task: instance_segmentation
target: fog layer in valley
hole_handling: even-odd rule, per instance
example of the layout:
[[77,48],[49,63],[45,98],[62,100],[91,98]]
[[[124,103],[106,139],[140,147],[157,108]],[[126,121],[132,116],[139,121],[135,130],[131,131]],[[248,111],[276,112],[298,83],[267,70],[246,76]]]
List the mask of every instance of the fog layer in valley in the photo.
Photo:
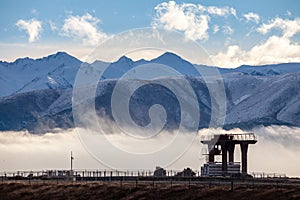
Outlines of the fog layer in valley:
[[[157,166],[162,166],[168,169],[173,169],[180,170],[186,167],[190,167],[195,170],[199,170],[201,165],[205,162],[206,158],[202,154],[205,150],[200,142],[201,135],[212,133],[227,132],[219,129],[201,129],[197,135],[191,134],[180,134],[163,132],[156,136],[138,141],[138,138],[134,139],[130,135],[118,134],[117,133],[106,135],[106,140],[121,152],[128,152],[124,155],[134,155],[130,158],[117,153],[115,149],[110,149],[101,141],[94,141],[99,144],[97,149],[90,149],[84,141],[78,136],[78,132],[87,130],[72,129],[67,131],[61,131],[58,133],[49,133],[42,135],[34,135],[24,132],[0,132],[0,171],[33,170],[60,169],[70,169],[70,152],[72,150],[75,158],[74,163],[74,169],[107,169],[111,166],[120,170],[125,169],[131,170],[138,169],[152,170]],[[257,127],[251,131],[257,133],[258,141],[256,145],[250,145],[249,149],[248,172],[284,173],[289,176],[300,176],[300,161],[299,157],[300,151],[300,128],[296,128],[283,126],[269,126],[267,127]],[[170,145],[187,146],[187,150],[171,146],[174,151],[165,151]],[[240,161],[240,149],[237,145],[235,156],[236,161]],[[239,133],[243,131],[235,129],[228,132],[235,133]],[[176,143],[172,144],[175,139]]]

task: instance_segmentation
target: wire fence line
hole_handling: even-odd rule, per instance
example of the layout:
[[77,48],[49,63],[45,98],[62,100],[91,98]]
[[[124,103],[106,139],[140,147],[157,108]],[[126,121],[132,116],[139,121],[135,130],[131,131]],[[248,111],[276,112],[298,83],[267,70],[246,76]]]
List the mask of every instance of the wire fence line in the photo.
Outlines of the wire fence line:
[[[45,177],[43,178],[52,177],[62,177],[66,176],[85,177],[121,177],[119,176],[126,177],[131,177],[135,176],[142,177],[156,176],[154,170],[90,170],[84,169],[68,170],[64,169],[60,170],[55,169],[53,170],[32,170],[6,171],[0,172],[0,177],[20,177],[18,178],[25,177]],[[200,171],[192,171],[192,174],[186,174],[181,170],[165,170],[165,174],[159,176],[168,177],[203,177]],[[287,178],[286,174],[278,173],[253,172],[249,174],[254,178]]]
[[78,170],[53,170],[31,171],[18,171],[0,172],[0,180],[2,184],[14,182],[16,183],[41,184],[54,184],[95,183],[119,185],[122,187],[136,187],[143,186],[158,187],[165,186],[172,187],[180,185],[188,188],[195,187],[227,187],[232,190],[237,187],[245,187],[252,188],[269,186],[272,187],[280,188],[292,186],[300,186],[300,179],[290,179],[283,174],[269,173],[252,173],[252,176],[242,178],[234,177],[209,177],[201,176],[200,172],[196,171],[192,174],[185,174],[178,170],[166,170],[162,176],[155,176],[155,171],[147,170],[86,170],[80,169]]

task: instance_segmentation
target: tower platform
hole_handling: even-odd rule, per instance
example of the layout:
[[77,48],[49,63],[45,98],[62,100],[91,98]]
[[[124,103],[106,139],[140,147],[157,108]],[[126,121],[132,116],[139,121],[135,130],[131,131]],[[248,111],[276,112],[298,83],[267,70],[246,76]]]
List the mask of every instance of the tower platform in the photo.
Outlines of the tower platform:
[[[208,163],[204,164],[201,170],[202,175],[207,176],[211,176],[224,175],[222,176],[231,175],[235,175],[239,174],[239,173],[243,176],[247,176],[247,158],[248,148],[249,144],[254,144],[257,142],[256,137],[254,133],[242,133],[240,134],[227,134],[207,135],[201,137],[201,143],[208,145]],[[241,153],[241,161],[242,167],[241,173],[240,170],[240,165],[241,164],[234,162],[234,157],[235,145],[240,145]],[[215,156],[222,156],[222,163],[215,162]]]

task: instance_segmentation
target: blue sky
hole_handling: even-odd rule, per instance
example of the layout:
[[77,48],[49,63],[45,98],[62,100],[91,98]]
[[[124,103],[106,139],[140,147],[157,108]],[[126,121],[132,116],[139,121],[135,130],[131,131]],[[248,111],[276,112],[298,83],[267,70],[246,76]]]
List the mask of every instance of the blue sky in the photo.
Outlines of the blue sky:
[[[158,1],[140,0],[120,1],[70,0],[66,1],[60,0],[45,1],[37,0],[2,0],[0,4],[0,33],[1,37],[0,44],[0,60],[12,61],[19,57],[29,56],[35,58],[59,51],[65,51],[81,59],[100,42],[111,35],[130,29],[153,26],[182,32],[186,37],[200,43],[211,55],[217,65],[225,67],[235,67],[241,64],[260,64],[284,62],[300,62],[300,56],[296,54],[300,49],[300,15],[300,1],[288,1],[271,0],[261,1],[257,0],[247,1],[218,1],[214,0],[200,1]],[[263,52],[265,56],[256,57]],[[280,49],[285,49],[282,53]]]

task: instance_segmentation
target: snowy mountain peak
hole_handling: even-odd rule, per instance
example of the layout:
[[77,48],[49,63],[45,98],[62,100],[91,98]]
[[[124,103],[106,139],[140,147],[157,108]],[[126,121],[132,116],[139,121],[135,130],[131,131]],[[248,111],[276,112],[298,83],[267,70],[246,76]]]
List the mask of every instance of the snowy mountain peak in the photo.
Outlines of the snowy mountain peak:
[[240,67],[232,69],[231,69],[227,72],[229,73],[233,71],[237,72],[241,72],[245,74],[253,75],[258,76],[273,76],[292,73],[299,71],[300,71],[300,63],[282,63],[280,64],[274,64],[255,66],[245,65],[241,65]]
[[57,53],[41,58],[37,59],[25,58],[18,59],[12,63],[0,63],[0,96],[8,96],[14,94],[43,89],[66,88],[71,88],[73,84],[77,72],[82,62],[76,58],[64,52],[57,52]]
[[133,60],[125,56],[121,56],[123,57],[120,57],[118,61],[115,63],[133,63]]
[[80,62],[77,58],[72,56],[65,52],[58,52],[56,53],[43,58],[37,59],[40,60],[44,60],[46,59],[47,61],[51,59],[52,60],[68,61],[71,61]]
[[[78,70],[83,62],[65,52],[58,52],[56,53],[39,59],[25,58],[20,58],[13,62],[0,62],[0,97],[25,92],[43,89],[56,88],[71,88],[73,84]],[[130,70],[140,65],[150,63],[158,63],[173,68],[182,75],[192,76],[195,77],[200,76],[194,65],[175,54],[170,52],[166,52],[158,57],[149,61],[143,60],[134,61],[131,59],[125,56],[120,57],[118,61],[111,63],[106,63],[98,60],[98,64],[104,63],[109,65],[105,71],[101,79],[117,79],[121,77]],[[294,73],[300,71],[300,63],[284,63],[282,64],[274,64],[259,66],[252,66],[244,65],[238,68],[229,69],[219,68],[221,74],[226,74],[239,73],[257,77],[258,76],[275,76]],[[197,65],[197,67],[205,67],[210,68],[209,66]],[[92,63],[97,65],[97,62]],[[136,79],[141,78],[137,76]]]
[[20,64],[24,64],[22,65],[27,64],[31,62],[34,61],[34,60],[28,57],[23,57],[25,58],[19,58],[14,61],[13,64],[19,65]]
[[134,62],[139,63],[144,63],[148,61],[146,60],[142,58],[143,59],[140,59]]
[[163,61],[172,61],[170,60],[175,61],[182,61],[183,59],[181,57],[174,53],[170,52],[165,52],[165,53],[154,59],[152,60]]
[[50,57],[55,58],[62,57],[70,57],[70,55],[65,52],[57,52],[57,53],[47,56]]

